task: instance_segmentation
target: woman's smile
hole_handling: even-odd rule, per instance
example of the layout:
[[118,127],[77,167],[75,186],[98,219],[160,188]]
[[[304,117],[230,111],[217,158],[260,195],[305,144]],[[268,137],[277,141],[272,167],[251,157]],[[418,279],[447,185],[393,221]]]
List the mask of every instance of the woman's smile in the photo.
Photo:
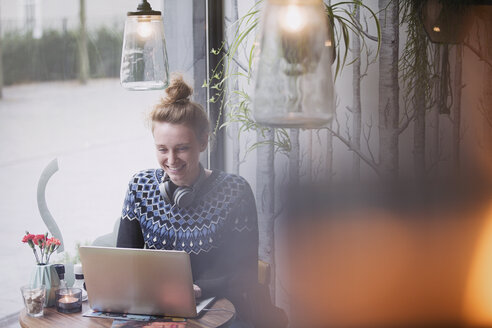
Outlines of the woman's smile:
[[169,175],[174,174],[179,174],[179,173],[184,171],[185,167],[185,165],[177,166],[171,166],[167,165],[165,170]]

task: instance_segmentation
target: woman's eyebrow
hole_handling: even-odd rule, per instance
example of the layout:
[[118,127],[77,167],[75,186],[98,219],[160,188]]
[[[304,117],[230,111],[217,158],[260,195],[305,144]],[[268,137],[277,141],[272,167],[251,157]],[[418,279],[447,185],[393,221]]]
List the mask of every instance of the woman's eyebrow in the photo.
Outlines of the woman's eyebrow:
[[[177,144],[172,147],[178,147],[187,146],[191,143],[179,143],[181,144]],[[155,144],[157,148],[158,147],[168,147],[168,146],[160,144]]]

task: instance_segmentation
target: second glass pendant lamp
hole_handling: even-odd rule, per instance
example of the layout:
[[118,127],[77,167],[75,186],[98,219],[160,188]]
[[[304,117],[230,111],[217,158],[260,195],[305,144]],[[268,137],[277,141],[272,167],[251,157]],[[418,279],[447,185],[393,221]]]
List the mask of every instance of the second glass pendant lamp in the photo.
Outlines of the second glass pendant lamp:
[[162,17],[160,11],[154,11],[146,0],[143,0],[138,6],[137,11],[128,13],[125,25],[121,64],[120,75],[120,80],[123,87],[130,90],[143,90],[162,89],[167,87],[169,81],[168,62]]
[[255,60],[254,83],[255,87],[253,105],[255,120],[260,124],[273,127],[304,128],[320,128],[330,122],[333,116],[334,102],[334,89],[331,65],[333,61],[333,50],[334,42],[322,0],[268,0],[263,15],[260,45]]

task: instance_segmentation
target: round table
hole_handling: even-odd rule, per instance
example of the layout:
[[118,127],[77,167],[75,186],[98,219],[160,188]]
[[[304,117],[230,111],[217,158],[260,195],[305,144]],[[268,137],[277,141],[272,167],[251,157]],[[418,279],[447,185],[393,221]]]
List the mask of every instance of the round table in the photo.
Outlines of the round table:
[[[57,312],[56,307],[44,308],[44,317],[34,318],[27,315],[25,309],[20,312],[19,321],[22,328],[64,328],[68,327],[73,328],[111,328],[113,319],[109,319],[85,317],[81,315],[90,309],[87,302],[83,302],[82,313],[66,314]],[[186,328],[201,328],[226,327],[235,318],[235,309],[233,304],[224,297],[215,301],[208,309],[216,309],[212,311],[203,311],[199,317],[187,320]]]

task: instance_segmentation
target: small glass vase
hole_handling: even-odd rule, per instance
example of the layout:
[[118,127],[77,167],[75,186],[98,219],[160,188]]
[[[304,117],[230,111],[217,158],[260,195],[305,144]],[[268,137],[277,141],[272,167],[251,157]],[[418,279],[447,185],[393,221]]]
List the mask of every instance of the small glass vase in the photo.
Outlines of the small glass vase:
[[45,286],[39,286],[35,287],[28,285],[21,287],[21,291],[26,311],[26,314],[32,317],[39,317],[43,316],[43,310],[45,302]]
[[55,305],[56,301],[55,291],[60,287],[60,281],[58,275],[55,268],[53,264],[37,264],[33,270],[31,274],[30,285],[35,287],[44,285],[46,289],[45,307],[50,307]]

